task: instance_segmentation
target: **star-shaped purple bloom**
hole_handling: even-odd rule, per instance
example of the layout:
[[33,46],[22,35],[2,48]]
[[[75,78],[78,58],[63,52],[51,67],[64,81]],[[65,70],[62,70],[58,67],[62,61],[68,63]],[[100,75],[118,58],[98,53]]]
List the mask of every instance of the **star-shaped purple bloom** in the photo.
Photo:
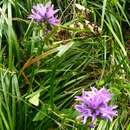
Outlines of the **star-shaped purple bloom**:
[[76,100],[81,102],[80,103],[80,104],[75,105],[75,109],[80,112],[80,115],[76,118],[80,118],[84,125],[87,121],[87,118],[90,117],[92,118],[92,122],[93,122],[97,119],[96,118],[100,117],[100,118],[112,120],[113,117],[116,116],[117,116],[117,111],[115,110],[117,106],[109,106],[108,104],[112,97],[112,93],[111,95],[108,90],[105,88],[101,88],[103,89],[98,90],[94,87],[90,89],[93,91],[83,91],[81,96],[76,96]]
[[58,10],[54,10],[54,5],[51,4],[51,2],[48,2],[46,5],[42,4],[38,4],[34,6],[33,7],[31,11],[31,13],[28,18],[31,19],[33,19],[37,22],[43,22],[47,23],[51,25],[56,25],[60,22],[59,21],[54,15],[58,12]]

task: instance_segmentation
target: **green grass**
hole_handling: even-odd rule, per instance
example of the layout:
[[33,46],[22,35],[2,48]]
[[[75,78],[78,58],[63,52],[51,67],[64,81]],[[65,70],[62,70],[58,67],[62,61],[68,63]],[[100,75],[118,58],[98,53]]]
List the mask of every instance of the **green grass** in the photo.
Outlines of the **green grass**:
[[[76,117],[78,114],[74,109],[74,105],[75,103],[74,98],[76,95],[80,95],[83,89],[88,90],[93,86],[100,88],[104,86],[110,89],[110,90],[114,95],[112,103],[118,105],[118,115],[112,122],[101,120],[97,120],[94,130],[129,130],[130,128],[129,108],[130,94],[130,83],[129,79],[130,69],[126,44],[126,37],[124,29],[127,24],[128,28],[130,24],[129,15],[125,8],[129,1],[119,0],[103,0],[91,1],[87,0],[67,1],[68,0],[60,1],[52,1],[59,10],[58,16],[60,19],[62,24],[57,27],[53,28],[52,32],[45,36],[43,36],[43,27],[38,26],[27,18],[30,13],[32,7],[35,3],[46,2],[42,0],[37,1],[27,0],[4,0],[0,2],[0,81],[0,129],[3,130],[69,130],[89,130],[88,126],[83,126],[81,122],[76,121]],[[97,32],[92,32],[85,23],[85,19],[89,19],[91,23],[93,23],[99,27],[101,27],[101,33]],[[75,3],[83,4],[86,8],[90,9],[90,13],[84,16],[84,12],[80,11],[75,7]],[[79,22],[83,29],[76,27],[72,27],[75,23]]]

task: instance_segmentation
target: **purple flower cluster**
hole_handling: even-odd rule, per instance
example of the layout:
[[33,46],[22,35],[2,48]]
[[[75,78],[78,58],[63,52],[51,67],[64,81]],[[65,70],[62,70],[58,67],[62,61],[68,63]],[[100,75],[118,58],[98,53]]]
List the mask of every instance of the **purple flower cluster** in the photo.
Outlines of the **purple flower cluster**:
[[105,119],[109,119],[111,121],[114,116],[117,116],[117,111],[115,110],[117,106],[109,106],[108,104],[112,97],[112,96],[106,88],[101,88],[103,89],[98,90],[94,87],[90,89],[93,91],[83,91],[81,96],[76,96],[76,100],[80,102],[80,104],[76,105],[75,104],[75,109],[80,112],[80,114],[77,118],[81,119],[81,122],[82,120],[83,124],[85,124],[88,118],[88,117],[92,118],[92,122],[95,122],[96,118],[99,117]]
[[51,4],[51,2],[48,2],[46,5],[42,4],[38,4],[34,6],[33,7],[31,11],[31,13],[28,18],[31,19],[33,19],[37,22],[43,22],[47,23],[51,25],[56,25],[60,22],[59,21],[54,15],[58,12],[58,10],[54,10],[54,5]]

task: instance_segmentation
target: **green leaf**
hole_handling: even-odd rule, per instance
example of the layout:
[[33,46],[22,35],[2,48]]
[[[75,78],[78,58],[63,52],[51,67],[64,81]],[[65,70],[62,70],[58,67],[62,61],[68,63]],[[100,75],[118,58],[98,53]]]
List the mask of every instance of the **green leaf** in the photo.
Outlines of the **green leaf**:
[[58,51],[57,56],[61,57],[70,47],[74,44],[74,42],[70,42],[70,43],[65,44],[67,45],[62,45],[58,48],[59,52]]
[[46,113],[48,112],[48,108],[49,106],[44,104],[39,112],[37,112],[37,113],[33,119],[33,121],[38,121],[43,120],[46,116],[47,114]]
[[37,106],[39,105],[39,101],[40,93],[41,92],[37,93],[29,99],[29,102],[34,105]]
[[126,130],[130,130],[130,122],[128,126],[127,126]]
[[71,108],[67,108],[69,109],[63,109],[63,111],[62,111],[67,117],[72,119],[77,118],[75,117],[79,115],[79,113],[78,112]]
[[105,83],[105,81],[103,80],[101,80],[95,83],[97,84],[95,85],[99,86],[103,86]]

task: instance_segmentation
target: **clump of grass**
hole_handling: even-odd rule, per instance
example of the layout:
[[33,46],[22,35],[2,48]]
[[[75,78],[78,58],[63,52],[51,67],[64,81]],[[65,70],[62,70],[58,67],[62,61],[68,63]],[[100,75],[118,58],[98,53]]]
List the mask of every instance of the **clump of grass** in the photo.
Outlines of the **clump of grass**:
[[[43,28],[42,26],[28,19],[32,6],[38,3],[44,3],[49,1],[28,1],[26,0],[22,1],[19,0],[15,1],[1,1],[0,16],[0,62],[1,66],[0,73],[1,95],[0,97],[1,101],[0,106],[0,129],[14,130],[15,129],[52,129],[61,130],[65,129],[74,130],[84,130],[88,126],[84,126],[74,118],[78,115],[73,108],[74,104],[74,96],[81,94],[82,89],[89,90],[91,86],[97,86],[97,88],[105,87],[109,88],[114,95],[112,102],[118,105],[118,117],[113,120],[112,123],[102,120],[98,120],[95,130],[112,130],[129,129],[129,83],[129,75],[130,71],[129,62],[125,45],[126,44],[124,31],[123,29],[125,23],[129,27],[129,16],[125,9],[126,1],[120,0],[112,1],[108,0],[86,1],[82,0],[74,1],[68,1],[66,0],[62,2],[57,1],[52,1],[56,8],[59,8],[58,17],[60,18],[61,24],[51,28],[51,30],[48,34],[44,35]],[[76,7],[76,3],[83,5],[85,9],[80,9]]]

